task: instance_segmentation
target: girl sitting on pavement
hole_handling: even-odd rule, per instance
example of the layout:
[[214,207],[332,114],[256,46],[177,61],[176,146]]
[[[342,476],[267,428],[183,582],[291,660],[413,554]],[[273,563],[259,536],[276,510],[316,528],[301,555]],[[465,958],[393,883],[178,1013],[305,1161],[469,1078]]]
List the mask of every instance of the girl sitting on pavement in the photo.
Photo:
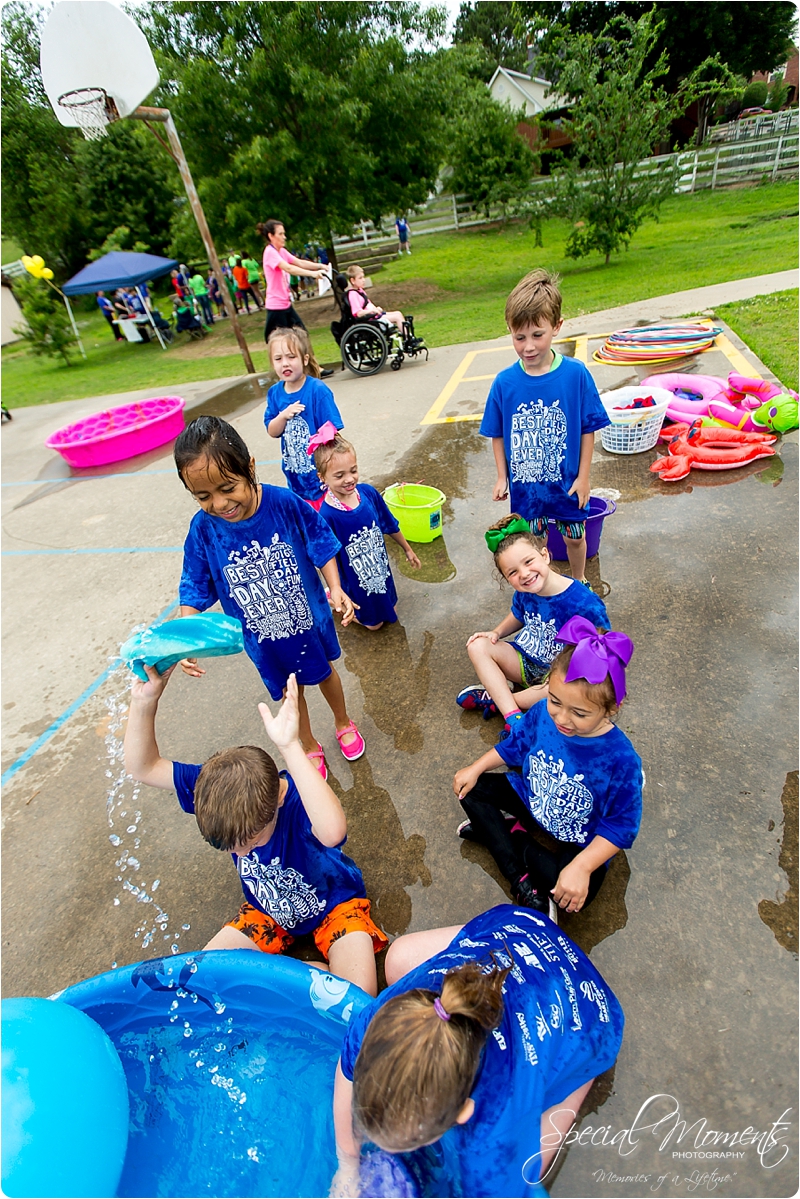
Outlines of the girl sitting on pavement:
[[323,426],[311,440],[308,453],[313,455],[319,478],[326,489],[319,512],[342,545],[337,558],[342,583],[359,607],[358,623],[373,631],[397,620],[395,609],[397,596],[383,535],[388,533],[404,550],[407,560],[414,569],[420,569],[420,561],[399,529],[398,523],[387,507],[381,494],[369,484],[360,483],[355,451],[352,445],[339,435],[332,424]]
[[[460,837],[485,844],[510,884],[516,901],[556,917],[558,908],[575,913],[594,898],[603,881],[608,861],[621,849],[632,846],[641,820],[643,776],[641,761],[625,734],[611,722],[625,697],[625,668],[633,653],[633,642],[622,632],[601,633],[582,616],[573,616],[556,634],[565,647],[551,665],[547,696],[515,722],[507,739],[455,775],[453,787],[467,818],[458,828]],[[504,765],[511,769],[507,774],[489,773]]]
[[[610,628],[610,622],[603,602],[584,585],[551,569],[549,552],[533,534],[528,523],[515,512],[492,526],[484,536],[494,558],[495,567],[515,591],[509,614],[493,630],[474,633],[467,642],[468,653],[481,684],[464,688],[457,697],[457,703],[466,710],[482,709],[485,720],[497,713],[503,715],[507,726],[545,695],[545,678],[555,657],[563,649],[555,630],[576,614],[603,628]],[[512,692],[510,682],[525,689]],[[509,642],[503,639],[517,633]]]
[[[318,685],[334,716],[336,736],[344,757],[352,761],[364,754],[364,739],[347,713],[341,681],[332,663],[342,655],[330,608],[341,613],[343,627],[355,617],[354,605],[342,589],[335,557],[341,545],[315,511],[285,488],[257,483],[254,460],[235,428],[218,417],[205,416],[194,419],[177,439],[173,454],[182,483],[202,509],[194,516],[185,543],[179,595],[182,617],[207,610],[219,601],[225,612],[241,621],[245,648],[274,701],[282,699],[289,675],[295,672],[299,686],[299,738],[307,756],[326,779],[325,753],[312,732],[303,687]],[[180,663],[187,674],[200,678],[205,672],[193,658]],[[330,589],[327,598],[318,571]]]
[[330,424],[341,430],[343,422],[331,390],[320,378],[320,368],[313,354],[305,327],[275,328],[269,338],[268,347],[272,366],[280,381],[268,391],[264,420],[269,436],[281,439],[282,468],[290,490],[319,510],[324,494],[324,486],[317,473],[309,446],[310,439],[323,425]]
[[371,302],[364,289],[366,277],[362,268],[356,265],[352,265],[347,268],[349,284],[347,291],[348,300],[353,317],[359,320],[382,318],[392,323],[398,332],[402,332],[404,320],[403,312],[398,311],[388,312]]
[[[334,1120],[339,1166],[331,1195],[411,1195],[524,1196],[547,1195],[541,1186],[596,1076],[612,1067],[621,1045],[624,1017],[616,997],[588,958],[544,917],[503,904],[459,926],[403,935],[391,945],[385,961],[388,988],[349,1021],[335,1078]],[[402,1178],[404,1168],[425,1186],[409,1188],[410,1176],[403,1177],[401,1186],[383,1190],[370,1184],[370,1162],[387,1154],[403,1154],[395,1169]],[[385,1153],[361,1155],[361,1142],[371,1142]]]

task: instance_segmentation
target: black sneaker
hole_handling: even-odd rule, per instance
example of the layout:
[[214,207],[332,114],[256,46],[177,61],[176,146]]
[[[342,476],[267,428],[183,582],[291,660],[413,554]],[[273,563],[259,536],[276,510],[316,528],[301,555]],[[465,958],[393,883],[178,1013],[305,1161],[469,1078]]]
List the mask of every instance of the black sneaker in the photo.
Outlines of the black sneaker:
[[531,885],[527,875],[512,886],[512,893],[515,903],[525,906],[544,914],[549,914],[549,901],[547,896],[538,893]]
[[470,821],[468,819],[461,822],[458,826],[456,831],[458,836],[462,839],[474,842],[479,842],[479,839],[474,831]]

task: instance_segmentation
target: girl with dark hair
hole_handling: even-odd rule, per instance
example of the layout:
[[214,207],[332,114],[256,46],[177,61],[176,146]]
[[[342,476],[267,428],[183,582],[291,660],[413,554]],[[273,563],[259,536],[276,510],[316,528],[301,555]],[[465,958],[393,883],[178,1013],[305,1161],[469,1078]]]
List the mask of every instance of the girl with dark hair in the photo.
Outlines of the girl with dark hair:
[[[595,1077],[612,1066],[620,1049],[624,1019],[619,1003],[588,958],[545,917],[503,904],[459,927],[442,928],[401,936],[390,946],[385,965],[388,988],[350,1021],[335,1076],[334,1117],[339,1167],[331,1195],[423,1194],[482,1196],[526,1196],[546,1194],[540,1186]],[[402,1154],[397,1172],[443,1171],[434,1188],[419,1190],[363,1188],[371,1157],[360,1160],[362,1142],[370,1142],[389,1154]]]
[[[622,632],[601,633],[590,621],[576,614],[555,632],[564,647],[550,666],[547,695],[512,724],[510,735],[476,761],[456,773],[452,786],[467,817],[457,829],[461,838],[485,844],[509,882],[516,901],[556,918],[558,909],[574,913],[593,900],[604,879],[608,862],[621,849],[629,848],[637,836],[642,814],[642,762],[626,735],[613,722],[626,695],[625,671],[633,652],[633,641]],[[507,774],[492,773],[500,766],[510,767]]]
[[[341,545],[315,511],[285,488],[258,484],[254,460],[235,428],[217,417],[203,416],[191,422],[176,441],[174,456],[180,479],[202,508],[192,520],[185,544],[179,595],[182,616],[205,611],[218,601],[226,613],[241,620],[245,648],[275,702],[285,695],[288,676],[295,672],[299,686],[300,739],[307,756],[326,779],[325,753],[312,732],[303,687],[318,685],[334,716],[337,741],[345,758],[352,761],[364,753],[364,739],[348,715],[340,678],[332,663],[342,655],[330,608],[342,614],[342,625],[348,625],[355,615],[354,604],[342,590],[335,557]],[[180,663],[187,674],[198,678],[205,673],[192,658]],[[330,604],[318,575],[319,569],[329,589]]]
[[292,275],[317,279],[329,272],[327,266],[297,257],[285,249],[287,237],[282,222],[275,219],[256,225],[256,231],[264,237],[267,243],[263,258],[263,266],[266,283],[266,308],[265,341],[269,342],[269,337],[274,328],[306,327],[291,303],[290,279]]

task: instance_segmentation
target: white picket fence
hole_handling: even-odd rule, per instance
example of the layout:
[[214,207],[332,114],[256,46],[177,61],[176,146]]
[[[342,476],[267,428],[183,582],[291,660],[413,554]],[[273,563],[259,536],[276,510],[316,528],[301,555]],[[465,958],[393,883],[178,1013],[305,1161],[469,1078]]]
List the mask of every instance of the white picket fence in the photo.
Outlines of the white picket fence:
[[[714,189],[735,183],[763,179],[771,181],[796,176],[800,168],[796,113],[793,121],[784,120],[785,131],[752,140],[728,141],[670,155],[649,157],[639,164],[637,175],[652,174],[664,163],[676,161],[679,169],[676,193],[689,193],[708,188]],[[426,234],[453,230],[490,223],[504,216],[501,206],[491,207],[489,216],[477,211],[468,196],[442,193],[432,197],[416,214],[410,214],[412,238]],[[382,229],[364,221],[347,236],[334,236],[336,250],[387,246],[397,241],[393,217],[386,217]],[[547,177],[538,177],[532,181],[531,190],[548,186]],[[783,118],[794,114],[777,114]]]

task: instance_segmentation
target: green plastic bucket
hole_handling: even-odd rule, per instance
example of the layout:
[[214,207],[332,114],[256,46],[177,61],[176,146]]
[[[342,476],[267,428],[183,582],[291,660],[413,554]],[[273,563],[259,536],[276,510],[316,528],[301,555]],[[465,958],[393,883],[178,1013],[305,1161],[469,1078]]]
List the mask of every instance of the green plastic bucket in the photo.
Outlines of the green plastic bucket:
[[442,534],[442,507],[447,497],[437,488],[420,484],[400,483],[387,487],[383,494],[386,504],[399,523],[401,531],[409,542],[429,543]]

